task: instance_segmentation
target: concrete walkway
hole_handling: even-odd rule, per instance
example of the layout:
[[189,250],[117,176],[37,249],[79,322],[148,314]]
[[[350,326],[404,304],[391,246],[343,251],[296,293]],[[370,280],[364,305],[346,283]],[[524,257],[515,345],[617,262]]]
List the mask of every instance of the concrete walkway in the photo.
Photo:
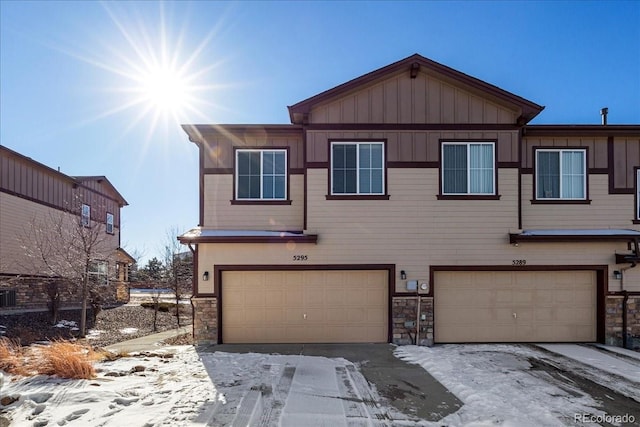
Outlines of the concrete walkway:
[[159,348],[164,340],[192,332],[192,325],[188,325],[183,327],[141,337],[126,341],[121,342],[105,347],[109,351],[117,353],[130,353],[153,350]]

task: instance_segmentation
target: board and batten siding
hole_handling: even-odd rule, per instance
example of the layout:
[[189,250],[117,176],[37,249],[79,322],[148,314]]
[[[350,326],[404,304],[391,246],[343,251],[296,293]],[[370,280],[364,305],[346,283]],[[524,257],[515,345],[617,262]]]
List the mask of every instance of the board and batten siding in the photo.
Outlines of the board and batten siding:
[[635,168],[640,166],[640,137],[630,138],[632,137],[616,137],[613,141],[613,162],[614,174],[613,183],[615,189],[624,189],[632,191],[635,187]]
[[486,94],[478,94],[459,86],[458,82],[454,84],[425,73],[419,73],[413,80],[403,71],[384,80],[312,109],[309,119],[311,124],[334,123],[383,123],[387,124],[410,123],[436,123],[440,124],[453,123],[489,123],[514,124],[519,113],[486,98]]
[[589,169],[605,169],[608,167],[607,154],[607,137],[543,137],[525,137],[523,140],[523,148],[522,152],[523,164],[523,168],[530,169],[534,167],[534,147],[540,147],[571,148],[587,148],[588,166]]
[[511,163],[518,162],[518,145],[519,140],[517,131],[497,131],[493,132],[481,131],[454,132],[438,131],[359,131],[355,132],[317,131],[307,131],[307,158],[310,163],[324,163],[329,161],[329,143],[333,140],[382,140],[386,141],[387,162],[439,162],[440,140],[456,141],[496,141],[496,151],[497,161]]
[[270,230],[287,231],[302,230],[304,217],[304,176],[299,174],[289,174],[289,191],[288,198],[292,201],[291,205],[259,205],[260,202],[246,205],[242,204],[238,205],[231,202],[234,198],[233,189],[234,174],[206,174],[204,178],[204,221],[203,226],[207,228],[239,230]]
[[304,159],[302,145],[302,133],[298,131],[293,131],[285,133],[271,134],[266,131],[262,132],[251,131],[250,133],[240,135],[232,133],[210,134],[204,135],[205,143],[203,147],[203,166],[205,170],[218,170],[229,171],[235,167],[234,149],[239,148],[258,148],[269,149],[270,147],[279,148],[288,148],[288,161],[290,169],[300,169],[304,167]]

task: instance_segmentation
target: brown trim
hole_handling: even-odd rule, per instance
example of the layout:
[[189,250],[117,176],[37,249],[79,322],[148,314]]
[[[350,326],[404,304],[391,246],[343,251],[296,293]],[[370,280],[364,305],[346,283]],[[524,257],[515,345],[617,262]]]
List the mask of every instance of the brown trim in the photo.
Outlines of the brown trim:
[[530,202],[533,205],[537,204],[542,205],[546,204],[551,205],[587,205],[591,204],[592,199],[580,200],[563,199],[539,200],[531,199]]
[[609,171],[609,194],[615,194],[615,179],[614,172],[615,174],[614,161],[614,138],[610,135],[607,139],[607,163]]
[[612,138],[614,136],[633,136],[637,137],[640,133],[640,125],[577,125],[563,124],[561,125],[526,125],[523,130],[526,136],[533,136],[537,137],[548,136],[560,136],[564,137],[571,136],[607,136]]
[[395,123],[319,123],[317,124],[310,124],[305,127],[309,131],[466,131],[490,132],[493,131],[511,131],[520,129],[520,126],[513,124],[495,124],[475,123],[471,124],[467,123],[435,124]]
[[293,242],[296,243],[311,243],[316,244],[318,239],[318,234],[301,234],[303,233],[295,235],[275,236],[202,236],[187,238],[180,236],[179,241],[184,244],[191,243],[199,244],[204,243],[272,243],[285,244]]
[[439,168],[439,162],[435,162],[429,161],[425,162],[417,161],[391,161],[387,163],[387,168]]
[[[330,138],[327,140],[328,158],[329,159],[328,166],[327,193],[326,200],[389,200],[388,185],[388,165],[387,161],[388,155],[388,140],[385,138],[380,139],[370,138]],[[384,194],[332,194],[332,181],[333,177],[332,170],[332,151],[333,143],[352,143],[357,144],[362,143],[379,144],[383,144],[383,166],[384,170],[383,175]]]
[[604,175],[609,174],[609,169],[607,168],[588,168],[588,174],[597,175],[595,174],[600,174]]
[[[606,300],[608,285],[608,265],[530,265],[514,267],[515,266],[495,265],[469,266],[451,265],[440,265],[436,266],[432,265],[429,272],[429,281],[434,294],[434,311],[437,285],[435,281],[435,273],[439,271],[564,271],[568,270],[585,271],[596,271],[596,289],[597,294],[596,313],[597,322],[596,327],[596,341],[604,344],[606,331]],[[436,340],[434,324],[434,341]]]
[[527,174],[532,175],[534,173],[534,169],[532,168],[528,168],[524,167],[522,168],[521,169],[521,174]]
[[638,172],[640,171],[640,167],[636,166],[635,166],[633,170],[634,170],[634,176],[633,174],[634,180],[634,212],[633,219],[634,217],[633,223],[635,224],[640,223],[640,209],[638,208],[638,204],[640,200],[638,200],[638,193],[640,189],[638,187]]
[[506,169],[507,168],[518,168],[520,167],[520,163],[516,161],[517,162],[502,162],[498,161],[497,163],[497,167],[500,168]]
[[329,162],[306,162],[306,169],[327,169],[331,166]]
[[[254,204],[276,204],[289,205],[291,204],[290,193],[290,179],[291,171],[290,173],[291,154],[290,146],[243,146],[241,147],[233,146],[233,165],[232,192],[231,205]],[[237,151],[257,151],[261,152],[266,151],[286,151],[286,195],[288,199],[284,200],[276,199],[255,200],[239,199],[236,198],[236,184],[237,178],[236,174],[237,156]]]
[[509,242],[512,244],[523,242],[619,242],[617,241],[628,242],[633,241],[635,237],[630,235],[621,234],[601,235],[584,235],[576,234],[554,235],[525,235],[517,233],[509,233]]
[[204,143],[208,137],[217,136],[223,136],[228,138],[231,135],[245,137],[288,134],[292,135],[296,134],[299,136],[303,129],[301,126],[289,124],[184,124],[180,126],[188,136],[190,141],[199,144]]
[[436,196],[437,200],[501,200],[501,195],[486,195],[488,196],[480,195],[446,195],[438,194]]
[[[469,139],[465,138],[459,139],[441,138],[439,140],[438,151],[438,166],[439,170],[438,177],[439,188],[436,197],[439,200],[499,200],[500,198],[498,186],[498,163],[497,158],[498,154],[497,143],[497,139],[485,139],[481,138],[477,139]],[[451,144],[460,143],[468,145],[475,142],[482,143],[493,143],[494,165],[494,194],[483,195],[475,194],[469,194],[451,195],[443,193],[443,187],[442,150],[443,144]]]
[[308,176],[307,171],[308,167],[306,163],[307,155],[307,134],[306,129],[303,133],[302,147],[303,161],[304,168],[303,169],[303,230],[307,230],[308,218]]
[[289,174],[292,175],[301,175],[305,173],[305,168],[289,168]]
[[208,175],[229,175],[229,174],[233,175],[235,169],[231,168],[206,168],[204,169],[203,170],[203,174]]
[[[585,146],[578,147],[572,146],[532,146],[532,160],[533,164],[532,171],[533,175],[532,190],[532,199],[530,200],[531,204],[590,204],[591,202],[589,197],[590,193],[589,178],[589,171],[588,167],[589,163],[589,147]],[[585,169],[585,177],[584,181],[585,187],[585,198],[577,200],[567,199],[537,199],[537,176],[536,172],[537,168],[537,157],[536,152],[539,150],[568,151],[568,150],[583,151],[585,152],[585,157],[584,161]]]
[[517,202],[518,218],[518,228],[521,229],[523,228],[523,206],[522,199],[523,191],[522,176],[523,172],[522,163],[522,157],[523,149],[522,151],[523,139],[523,131],[522,129],[518,132],[517,155],[519,160],[518,171],[517,183],[518,187],[517,192],[518,198]]
[[198,226],[204,226],[204,190],[205,186],[204,181],[204,143],[196,143],[199,149],[199,166],[200,170],[199,179],[199,222]]
[[527,123],[542,111],[544,107],[512,93],[506,91],[498,87],[431,60],[419,54],[415,54],[373,71],[311,97],[288,107],[291,123],[298,123],[303,122],[305,117],[311,110],[315,106],[335,98],[355,89],[360,89],[393,74],[411,70],[415,63],[422,67],[420,72],[457,83],[474,91],[479,91],[502,105],[507,105],[511,108],[522,112],[518,122]]
[[389,200],[391,196],[387,195],[365,195],[325,195],[326,200]]
[[215,265],[213,273],[214,287],[215,296],[217,297],[217,314],[218,336],[218,344],[223,344],[222,333],[223,328],[222,295],[221,289],[223,285],[222,280],[222,273],[226,271],[232,272],[237,271],[316,271],[329,270],[333,271],[340,270],[387,270],[388,274],[388,301],[387,308],[388,314],[387,337],[387,342],[392,342],[392,295],[395,288],[395,264],[306,264],[304,265]]
[[270,200],[230,200],[230,205],[291,205],[293,200],[274,200],[268,199]]

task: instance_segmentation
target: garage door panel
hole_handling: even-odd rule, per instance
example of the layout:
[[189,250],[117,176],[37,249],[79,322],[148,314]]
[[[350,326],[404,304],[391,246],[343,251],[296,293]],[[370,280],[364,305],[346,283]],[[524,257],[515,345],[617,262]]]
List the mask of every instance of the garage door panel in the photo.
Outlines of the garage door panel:
[[434,283],[435,342],[499,342],[568,341],[596,341],[596,323],[597,288],[595,271],[577,271],[511,271],[477,272],[470,271],[436,272]]
[[298,342],[302,343],[319,342],[387,342],[389,301],[388,271],[311,270],[307,271],[261,271],[255,272],[225,271],[222,275],[222,340],[227,343],[240,342]]

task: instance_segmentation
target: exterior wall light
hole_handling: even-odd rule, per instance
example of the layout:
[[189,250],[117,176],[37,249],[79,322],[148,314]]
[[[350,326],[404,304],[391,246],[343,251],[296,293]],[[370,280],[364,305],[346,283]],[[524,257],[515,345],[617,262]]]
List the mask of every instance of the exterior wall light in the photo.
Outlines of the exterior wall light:
[[203,281],[208,281],[209,279],[209,273],[210,272],[206,271],[204,272],[202,277]]
[[406,280],[407,278],[407,276],[405,270],[401,270],[400,275],[401,280]]
[[621,280],[622,278],[622,272],[618,270],[614,270],[616,271],[613,271],[613,275],[616,280]]

